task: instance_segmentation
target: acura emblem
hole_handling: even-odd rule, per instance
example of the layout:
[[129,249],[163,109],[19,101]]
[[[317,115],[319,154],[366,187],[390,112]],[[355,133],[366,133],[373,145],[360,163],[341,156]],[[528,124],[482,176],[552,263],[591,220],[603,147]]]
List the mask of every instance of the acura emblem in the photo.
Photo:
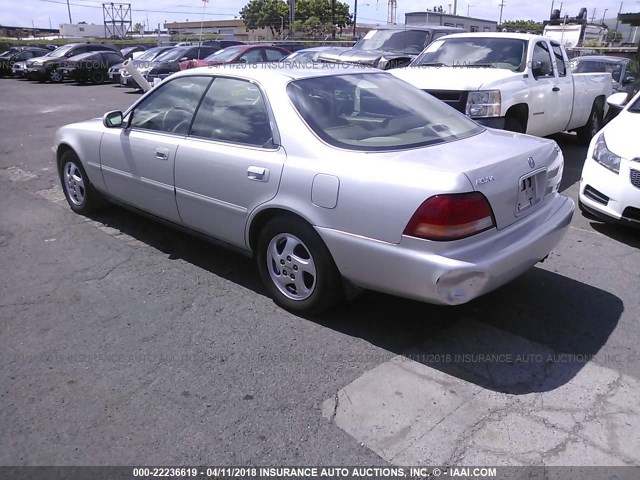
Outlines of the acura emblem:
[[534,157],[528,157],[527,161],[531,169],[535,168],[535,162],[533,158]]

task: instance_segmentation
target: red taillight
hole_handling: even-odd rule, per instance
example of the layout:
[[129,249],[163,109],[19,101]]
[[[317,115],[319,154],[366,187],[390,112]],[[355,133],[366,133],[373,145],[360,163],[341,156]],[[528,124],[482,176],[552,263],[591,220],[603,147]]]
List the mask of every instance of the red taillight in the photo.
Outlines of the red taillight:
[[434,240],[454,240],[470,236],[496,226],[490,204],[484,195],[478,191],[473,193],[437,195],[429,198],[418,208],[404,230],[404,235]]

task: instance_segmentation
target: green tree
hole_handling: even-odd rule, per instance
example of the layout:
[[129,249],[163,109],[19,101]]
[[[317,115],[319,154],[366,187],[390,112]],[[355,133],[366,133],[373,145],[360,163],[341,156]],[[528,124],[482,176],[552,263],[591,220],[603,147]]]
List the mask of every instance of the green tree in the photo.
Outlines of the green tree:
[[541,22],[537,22],[533,20],[511,20],[509,21],[503,21],[499,26],[500,29],[506,29],[510,31],[515,31],[517,30],[525,32],[532,32],[540,35],[543,31],[544,27]]
[[[269,28],[274,36],[281,33],[281,27],[289,29],[289,6],[282,0],[250,0],[240,11],[240,16],[249,29],[264,28]],[[324,33],[333,31],[332,20],[332,7],[331,0],[296,0],[296,19],[292,30],[304,32],[311,35],[320,35]],[[342,27],[352,24],[352,16],[349,12],[349,7],[346,3],[336,0],[335,7],[335,26]]]
[[607,35],[607,41],[613,43],[618,43],[622,41],[623,36],[621,32],[615,31],[609,31]]
[[144,24],[138,22],[138,23],[135,24],[132,29],[135,32],[141,33],[143,32],[145,27]]

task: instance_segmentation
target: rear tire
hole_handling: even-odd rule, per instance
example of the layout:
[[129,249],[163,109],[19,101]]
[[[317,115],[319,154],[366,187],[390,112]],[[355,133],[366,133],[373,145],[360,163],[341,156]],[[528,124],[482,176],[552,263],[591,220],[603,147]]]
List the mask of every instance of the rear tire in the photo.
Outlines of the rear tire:
[[329,251],[316,231],[308,224],[293,215],[284,215],[275,218],[268,222],[260,233],[257,244],[257,262],[261,278],[276,303],[280,306],[295,313],[309,315],[317,315],[337,304],[343,297],[341,277]]
[[51,83],[61,83],[63,80],[63,76],[61,72],[60,72],[55,68],[54,68],[49,71],[48,75],[48,79],[49,79]]
[[580,143],[588,145],[591,140],[602,127],[603,125],[603,113],[602,108],[596,103],[594,103],[586,125],[578,129],[577,130],[578,139]]
[[105,79],[105,75],[102,71],[96,70],[95,70],[91,72],[90,77],[92,83],[95,84],[100,84],[104,83]]
[[59,173],[64,194],[67,201],[71,209],[78,214],[86,215],[103,207],[107,203],[102,196],[93,186],[90,182],[81,162],[75,152],[68,150],[62,156],[59,166]]

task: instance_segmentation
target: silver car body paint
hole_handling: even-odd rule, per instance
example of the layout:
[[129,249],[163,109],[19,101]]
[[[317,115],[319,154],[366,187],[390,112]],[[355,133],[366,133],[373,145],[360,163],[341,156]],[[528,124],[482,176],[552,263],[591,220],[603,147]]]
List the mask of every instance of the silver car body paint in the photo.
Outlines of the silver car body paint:
[[[93,185],[102,192],[128,204],[249,251],[256,247],[249,242],[252,223],[261,213],[275,209],[292,212],[313,226],[326,244],[342,276],[357,286],[438,304],[461,304],[500,286],[519,275],[546,256],[563,237],[575,208],[572,200],[558,193],[563,167],[563,156],[553,140],[489,129],[467,138],[425,147],[393,151],[364,152],[337,148],[322,141],[305,123],[289,99],[285,87],[295,79],[314,76],[360,74],[368,71],[358,67],[305,69],[225,67],[193,69],[175,74],[165,82],[182,76],[199,75],[234,77],[252,81],[264,95],[274,134],[274,148],[249,147],[174,134],[104,127],[99,118],[62,127],[56,134],[54,151],[66,144],[78,154]],[[470,237],[453,241],[432,241],[402,235],[416,209],[433,194],[483,192],[491,204],[497,227]],[[516,206],[521,179],[538,171],[543,195],[538,203],[519,212]],[[122,145],[128,144],[128,155],[123,155]],[[370,74],[389,75],[372,69]],[[156,86],[138,101],[154,93]],[[164,159],[155,158],[159,148]],[[529,158],[534,158],[535,169],[531,168]]]

